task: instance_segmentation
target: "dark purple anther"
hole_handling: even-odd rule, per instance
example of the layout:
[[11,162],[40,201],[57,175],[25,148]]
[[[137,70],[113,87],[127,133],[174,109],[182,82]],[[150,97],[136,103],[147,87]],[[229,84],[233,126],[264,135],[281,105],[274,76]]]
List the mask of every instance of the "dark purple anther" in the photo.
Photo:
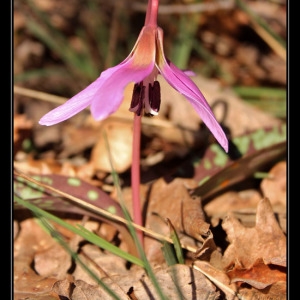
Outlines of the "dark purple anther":
[[150,106],[153,111],[158,112],[160,108],[161,99],[160,86],[159,82],[158,81],[154,81],[153,85],[149,84],[149,102]]
[[143,86],[143,82],[139,82],[141,83],[137,83],[134,85],[132,98],[130,107],[130,111],[132,111],[136,113],[139,117],[141,114],[141,112],[143,108],[143,104],[145,95],[145,87]]

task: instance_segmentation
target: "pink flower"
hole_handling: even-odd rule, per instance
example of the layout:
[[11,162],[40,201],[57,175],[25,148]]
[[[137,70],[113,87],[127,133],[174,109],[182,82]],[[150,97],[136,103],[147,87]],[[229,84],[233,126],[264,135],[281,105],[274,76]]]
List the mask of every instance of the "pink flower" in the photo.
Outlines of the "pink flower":
[[186,97],[206,125],[226,152],[228,151],[228,141],[224,132],[215,117],[210,107],[205,98],[199,89],[186,73],[182,71],[169,61],[164,55],[163,42],[163,30],[157,24],[158,1],[153,1],[149,0],[145,23],[131,52],[125,60],[116,66],[103,71],[98,78],[83,90],[74,96],[63,104],[49,112],[40,119],[39,124],[48,126],[53,125],[68,119],[89,106],[93,117],[97,120],[103,120],[118,109],[123,99],[123,93],[125,88],[129,83],[134,82],[135,86],[130,111],[139,115],[143,109],[146,114],[157,115],[159,110],[160,102],[160,89],[156,76],[161,75],[173,88]]

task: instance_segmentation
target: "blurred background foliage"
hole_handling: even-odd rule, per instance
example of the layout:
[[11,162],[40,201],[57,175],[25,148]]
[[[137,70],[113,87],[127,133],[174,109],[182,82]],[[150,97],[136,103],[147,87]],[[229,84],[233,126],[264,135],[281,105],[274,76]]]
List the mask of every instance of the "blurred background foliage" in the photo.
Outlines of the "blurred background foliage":
[[[224,86],[229,86],[245,100],[281,118],[286,118],[286,0],[268,0],[262,1],[240,0],[160,0],[158,24],[164,31],[164,44],[166,56],[182,69],[189,69],[208,78],[217,79]],[[71,97],[97,78],[102,71],[121,62],[130,52],[144,23],[147,1],[119,0],[14,0],[14,84],[64,97]]]

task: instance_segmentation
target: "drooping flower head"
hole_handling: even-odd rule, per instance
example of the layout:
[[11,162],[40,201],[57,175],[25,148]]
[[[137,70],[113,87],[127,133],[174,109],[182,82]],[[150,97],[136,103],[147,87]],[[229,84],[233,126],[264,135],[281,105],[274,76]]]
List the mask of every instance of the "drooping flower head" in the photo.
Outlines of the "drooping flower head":
[[117,110],[121,104],[125,87],[131,82],[135,82],[131,105],[129,110],[139,115],[142,113],[153,115],[157,115],[160,107],[160,87],[157,79],[158,75],[163,76],[168,83],[176,90],[185,96],[192,106],[226,152],[228,151],[228,141],[224,132],[215,117],[210,107],[205,98],[199,89],[186,73],[179,69],[166,58],[164,54],[163,43],[163,30],[157,26],[158,0],[149,0],[146,16],[145,23],[131,52],[126,59],[116,66],[103,71],[98,78],[83,90],[61,105],[49,112],[40,119],[39,124],[48,126],[53,125],[68,119],[89,106],[93,117],[97,120],[103,120]]

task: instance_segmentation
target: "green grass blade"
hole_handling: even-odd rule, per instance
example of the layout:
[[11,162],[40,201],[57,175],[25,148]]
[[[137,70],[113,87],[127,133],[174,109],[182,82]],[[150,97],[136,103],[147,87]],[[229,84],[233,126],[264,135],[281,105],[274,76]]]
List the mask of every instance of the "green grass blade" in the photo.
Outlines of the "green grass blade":
[[178,264],[178,259],[177,261],[176,256],[173,245],[165,241],[163,241],[162,251],[165,259],[168,266],[172,266],[173,265]]
[[55,230],[45,217],[44,217],[38,213],[33,213],[37,216],[39,224],[45,229],[45,231],[49,233],[65,250],[76,262],[79,265],[86,271],[89,276],[97,282],[99,286],[100,286],[113,298],[117,300],[119,300],[119,298],[99,277],[90,269],[84,264],[78,255],[78,254],[71,250],[69,246],[62,237],[60,233]]
[[167,223],[168,223],[170,229],[170,233],[173,243],[177,259],[178,263],[183,264],[184,264],[184,258],[182,249],[180,241],[176,231],[173,225],[169,219],[167,219]]
[[128,261],[141,267],[145,267],[143,261],[136,257],[131,255],[115,246],[93,233],[80,226],[76,227],[65,222],[59,218],[53,215],[22,199],[16,196],[15,197],[15,201],[20,204],[32,211],[33,213],[38,214],[46,218],[55,222],[60,225],[76,234],[77,234],[85,239],[90,242],[116,255],[123,258]]

